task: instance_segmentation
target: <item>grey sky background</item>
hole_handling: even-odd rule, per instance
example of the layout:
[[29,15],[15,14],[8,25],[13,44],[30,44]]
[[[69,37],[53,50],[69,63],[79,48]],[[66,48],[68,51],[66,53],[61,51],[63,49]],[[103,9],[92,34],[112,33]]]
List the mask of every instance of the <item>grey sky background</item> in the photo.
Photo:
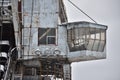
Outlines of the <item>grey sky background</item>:
[[[84,11],[100,24],[108,25],[107,36],[107,59],[101,60],[97,60],[81,62],[77,62],[72,64],[72,80],[120,80],[120,0],[70,0],[73,2]],[[92,21],[83,14],[78,10],[71,5],[67,0],[64,0],[66,5],[66,8],[68,16],[70,22],[79,21]]]

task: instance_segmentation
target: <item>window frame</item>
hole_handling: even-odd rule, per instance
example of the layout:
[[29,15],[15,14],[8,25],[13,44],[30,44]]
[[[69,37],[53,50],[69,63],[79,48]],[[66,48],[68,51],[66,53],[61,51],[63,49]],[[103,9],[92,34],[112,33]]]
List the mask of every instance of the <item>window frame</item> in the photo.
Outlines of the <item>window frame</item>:
[[[43,45],[58,45],[58,40],[57,37],[58,39],[57,33],[58,35],[58,28],[38,28],[38,46]],[[40,38],[39,33],[40,29],[47,29],[45,30],[50,29],[55,29],[55,35],[54,36],[52,35],[46,35],[46,39],[45,42],[47,43],[42,43],[42,45],[39,41],[39,36]],[[54,43],[56,44],[48,44],[48,37],[55,37],[55,42]]]
[[[69,48],[69,51],[72,52],[77,51],[81,51],[86,50],[91,51],[104,52],[105,47],[106,43],[106,31],[107,30],[93,27],[85,27],[75,28],[74,27],[72,28],[67,30],[67,40]],[[83,39],[83,40],[85,47],[80,45],[82,45],[83,44],[79,42],[83,42],[79,40],[82,39]],[[77,39],[76,36],[72,36],[74,35],[78,35],[80,37],[82,38]],[[76,46],[75,41],[79,41],[77,45]],[[75,29],[78,29],[79,30],[77,34],[77,30],[75,33]],[[87,29],[87,28],[88,28],[88,32]]]

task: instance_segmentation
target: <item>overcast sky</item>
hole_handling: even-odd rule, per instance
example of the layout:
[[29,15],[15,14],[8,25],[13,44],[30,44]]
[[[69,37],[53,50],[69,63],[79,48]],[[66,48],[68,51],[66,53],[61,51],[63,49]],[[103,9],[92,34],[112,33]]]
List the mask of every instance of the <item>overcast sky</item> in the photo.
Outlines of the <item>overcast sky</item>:
[[[108,25],[107,36],[107,59],[94,61],[78,62],[72,64],[72,80],[120,80],[120,0],[70,0],[73,2],[84,11],[100,24]],[[67,0],[64,0],[66,4],[66,8],[68,16],[70,22],[77,21],[92,21],[88,18],[78,10],[71,5]]]

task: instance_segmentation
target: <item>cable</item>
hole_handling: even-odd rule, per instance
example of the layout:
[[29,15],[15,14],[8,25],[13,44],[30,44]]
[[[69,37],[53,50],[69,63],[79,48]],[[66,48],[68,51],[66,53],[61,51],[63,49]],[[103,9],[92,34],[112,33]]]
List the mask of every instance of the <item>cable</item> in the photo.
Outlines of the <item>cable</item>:
[[72,5],[80,11],[90,19],[94,22],[97,23],[97,22],[86,13],[81,9],[72,2],[73,1],[68,0]]

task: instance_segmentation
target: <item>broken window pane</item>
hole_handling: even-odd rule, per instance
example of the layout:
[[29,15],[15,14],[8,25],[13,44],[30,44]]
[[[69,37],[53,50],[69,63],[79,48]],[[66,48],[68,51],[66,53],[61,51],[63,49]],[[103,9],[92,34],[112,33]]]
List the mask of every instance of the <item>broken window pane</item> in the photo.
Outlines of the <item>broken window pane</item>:
[[39,28],[38,31],[38,42],[39,46],[41,44],[56,44],[56,29],[54,28]]

